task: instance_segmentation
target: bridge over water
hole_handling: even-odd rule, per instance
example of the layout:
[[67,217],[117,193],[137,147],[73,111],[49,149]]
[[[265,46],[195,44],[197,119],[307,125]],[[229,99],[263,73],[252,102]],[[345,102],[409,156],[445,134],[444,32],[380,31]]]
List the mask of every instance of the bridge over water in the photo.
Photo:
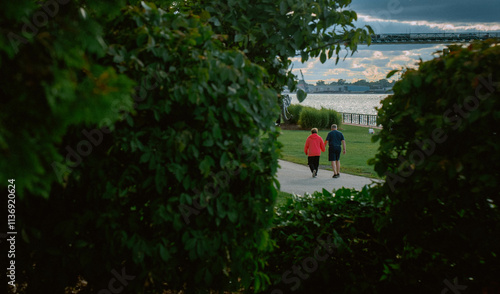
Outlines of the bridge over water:
[[[469,43],[476,40],[497,39],[495,40],[500,41],[500,32],[457,32],[453,33],[449,32],[444,32],[442,33],[399,33],[375,34],[371,35],[371,45],[396,44],[444,44],[465,43]],[[339,40],[331,43],[330,45],[334,45],[338,43],[342,43],[346,40]],[[302,52],[296,51],[296,56],[300,56]]]
[[444,33],[416,33],[394,34],[378,34],[372,35],[372,44],[432,44],[455,43],[468,43],[477,40],[484,40],[494,38],[500,41],[500,32],[479,32],[471,33],[469,32],[449,33],[442,32]]

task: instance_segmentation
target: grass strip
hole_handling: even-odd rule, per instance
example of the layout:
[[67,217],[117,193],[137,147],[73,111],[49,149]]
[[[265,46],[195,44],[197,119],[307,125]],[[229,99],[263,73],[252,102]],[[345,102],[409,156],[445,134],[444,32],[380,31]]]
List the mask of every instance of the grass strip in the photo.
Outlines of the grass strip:
[[[343,125],[340,130],[345,135],[347,151],[346,154],[341,154],[340,160],[341,164],[341,173],[345,173],[373,178],[380,178],[376,173],[373,166],[368,165],[367,160],[375,157],[379,144],[370,142],[373,135],[368,132],[369,128],[349,125]],[[282,151],[282,159],[291,162],[307,165],[307,157],[303,152],[306,139],[312,133],[308,130],[281,130],[282,134],[277,139],[283,144]],[[328,160],[328,146],[325,152],[321,154],[320,161],[320,167],[331,170],[331,164]],[[321,129],[318,133],[324,140],[330,130],[325,129]],[[379,130],[374,129],[376,134]]]

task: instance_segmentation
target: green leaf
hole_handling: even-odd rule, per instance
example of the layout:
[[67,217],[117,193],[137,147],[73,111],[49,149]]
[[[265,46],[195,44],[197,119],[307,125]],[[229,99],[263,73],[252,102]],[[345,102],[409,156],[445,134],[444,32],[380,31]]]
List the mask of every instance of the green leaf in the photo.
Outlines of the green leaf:
[[218,27],[221,26],[221,23],[218,18],[214,16],[215,17],[211,17],[209,20],[209,22],[211,22],[216,26]]
[[200,170],[203,174],[208,175],[208,174],[213,166],[214,166],[214,160],[209,156],[205,156],[205,158],[200,162],[199,167]]
[[83,240],[77,240],[76,244],[74,245],[78,248],[81,248],[86,247],[89,243]]
[[288,12],[287,7],[288,9],[287,2],[286,0],[282,0],[280,3],[280,14],[282,15],[284,15]]
[[221,167],[224,168],[226,166],[230,159],[229,158],[227,152],[224,152],[221,157],[219,162]]
[[204,139],[203,146],[208,147],[210,147],[214,145],[214,142],[212,138],[209,138],[205,140]]
[[235,58],[234,62],[234,66],[235,68],[239,68],[243,67],[244,63],[243,55],[242,54],[238,54]]
[[389,72],[386,77],[387,79],[391,77],[395,74],[401,71],[399,70],[393,70]]
[[149,160],[151,153],[149,152],[144,152],[140,158],[139,163],[144,163],[148,161],[149,161]]
[[227,215],[227,213],[223,206],[223,203],[220,198],[217,198],[216,201],[217,216],[222,219]]
[[229,210],[227,213],[227,215],[230,221],[234,223],[236,223],[238,219],[238,212],[234,210]]
[[151,11],[153,9],[154,5],[153,3],[146,3],[143,1],[141,1],[141,6],[147,11]]
[[167,248],[166,248],[162,245],[161,244],[159,245],[160,249],[160,256],[163,261],[167,262],[170,260],[170,256],[171,257],[169,252]]
[[297,92],[297,100],[298,98],[299,102],[303,102],[307,96],[306,91],[305,93],[302,89],[298,89]]
[[234,38],[234,42],[239,43],[239,42],[243,42],[245,40],[245,36],[241,34],[236,34]]
[[333,193],[331,193],[327,190],[323,188],[323,195],[330,197],[334,196],[331,194]]
[[324,51],[322,53],[321,51],[320,57],[320,61],[321,63],[325,63],[327,59],[327,57]]

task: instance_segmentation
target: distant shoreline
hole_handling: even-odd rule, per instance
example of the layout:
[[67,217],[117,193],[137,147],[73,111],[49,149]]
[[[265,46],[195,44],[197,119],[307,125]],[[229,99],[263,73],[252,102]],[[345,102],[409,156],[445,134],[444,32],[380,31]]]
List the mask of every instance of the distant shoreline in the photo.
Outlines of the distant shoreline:
[[[308,95],[311,94],[352,94],[356,95],[363,94],[376,94],[385,95],[383,94],[390,95],[395,93],[393,92],[380,93],[378,92],[314,92],[312,93],[307,93]],[[284,94],[292,94],[296,95],[297,94],[296,92],[292,93],[288,92],[290,93],[281,93]]]
[[294,94],[289,95],[291,104],[300,104],[304,106],[309,106],[317,109],[326,108],[333,109],[339,112],[361,114],[368,114],[373,115],[378,112],[374,109],[380,106],[380,102],[390,96],[392,94],[362,93],[354,93],[337,93],[333,94],[329,93],[317,93],[319,94],[310,93],[304,101],[300,102],[297,100],[298,96]]

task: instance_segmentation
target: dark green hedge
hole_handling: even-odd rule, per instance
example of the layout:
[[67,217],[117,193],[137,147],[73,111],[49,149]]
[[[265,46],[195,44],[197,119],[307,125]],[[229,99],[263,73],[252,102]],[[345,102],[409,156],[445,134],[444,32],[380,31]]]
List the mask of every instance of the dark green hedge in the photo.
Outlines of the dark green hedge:
[[[127,281],[126,293],[159,293],[170,290],[198,293],[219,290],[259,287],[269,281],[263,271],[265,251],[273,245],[267,233],[273,218],[272,208],[276,195],[275,176],[279,152],[274,121],[279,112],[276,92],[265,86],[266,71],[252,62],[239,50],[226,50],[203,19],[179,13],[164,13],[150,4],[140,6],[129,6],[103,31],[107,32],[108,54],[103,60],[137,83],[133,112],[121,111],[122,120],[105,133],[94,127],[88,126],[92,139],[82,134],[82,127],[73,127],[64,138],[60,148],[64,153],[68,146],[78,151],[84,139],[98,142],[90,155],[82,157],[79,164],[71,164],[63,176],[64,184],[55,186],[47,200],[31,196],[18,204],[19,237],[22,229],[24,239],[18,239],[17,282],[29,284],[28,293],[60,293],[80,275],[88,282],[86,293],[97,293],[108,288],[114,270],[134,277],[134,281]],[[109,90],[103,81],[102,90]]]
[[500,47],[490,40],[465,47],[449,46],[449,54],[441,54],[435,59],[420,63],[418,69],[407,69],[394,87],[394,94],[382,101],[382,106],[378,113],[379,122],[384,128],[373,138],[380,143],[379,151],[372,163],[379,175],[386,176],[386,182],[372,191],[377,201],[386,208],[387,214],[377,225],[383,242],[394,249],[394,259],[389,263],[400,268],[388,277],[393,282],[419,287],[426,285],[425,291],[437,291],[445,286],[443,280],[453,281],[456,277],[459,284],[467,286],[469,293],[479,292],[482,287],[490,287],[499,281],[500,273],[500,180],[500,73]]
[[373,220],[382,213],[380,208],[374,206],[368,189],[357,191],[343,188],[332,193],[325,190],[304,196],[294,196],[288,199],[280,206],[276,208],[275,226],[271,234],[278,247],[268,260],[268,271],[272,276],[274,284],[265,293],[388,293],[389,285],[380,281],[384,276],[383,260],[389,256],[384,246],[376,241]]

